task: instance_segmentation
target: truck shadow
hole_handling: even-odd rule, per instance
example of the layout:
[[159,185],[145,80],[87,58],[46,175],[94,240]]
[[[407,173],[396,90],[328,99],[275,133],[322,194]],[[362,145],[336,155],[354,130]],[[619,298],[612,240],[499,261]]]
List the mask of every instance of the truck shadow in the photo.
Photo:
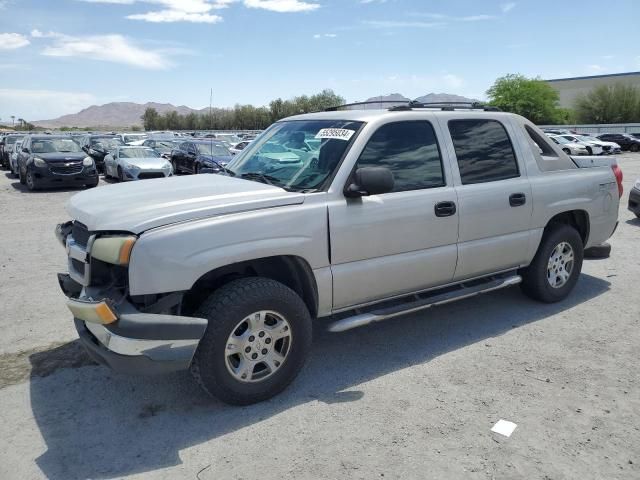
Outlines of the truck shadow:
[[[502,334],[515,328],[550,317],[607,292],[610,284],[602,279],[583,274],[573,294],[563,302],[551,305],[536,303],[523,296],[516,287],[340,334],[326,332],[326,322],[319,321],[309,362],[297,380],[283,393],[272,400],[248,407],[230,407],[211,399],[200,391],[187,373],[157,377],[129,377],[117,375],[100,366],[88,366],[81,361],[43,377],[37,369],[32,371],[30,382],[32,411],[48,450],[35,461],[46,477],[51,479],[116,478],[131,474],[142,473],[181,464],[180,451],[222,436],[309,402],[357,402],[365,395],[357,389],[359,384],[430,360],[446,353]],[[42,365],[48,356],[60,356],[60,348],[77,353],[75,347],[66,345],[51,351],[36,353],[30,357],[32,365]]]

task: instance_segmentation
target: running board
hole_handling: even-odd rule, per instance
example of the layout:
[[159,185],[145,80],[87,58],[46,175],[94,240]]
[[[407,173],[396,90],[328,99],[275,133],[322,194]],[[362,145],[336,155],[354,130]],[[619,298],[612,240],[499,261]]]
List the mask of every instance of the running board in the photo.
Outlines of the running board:
[[515,285],[521,283],[522,279],[520,275],[511,275],[506,277],[494,278],[482,283],[472,282],[474,286],[464,286],[464,283],[444,293],[430,292],[431,294],[414,295],[415,300],[373,310],[369,312],[357,314],[334,322],[329,327],[329,332],[342,332],[376,322],[412,313],[435,306],[441,305]]

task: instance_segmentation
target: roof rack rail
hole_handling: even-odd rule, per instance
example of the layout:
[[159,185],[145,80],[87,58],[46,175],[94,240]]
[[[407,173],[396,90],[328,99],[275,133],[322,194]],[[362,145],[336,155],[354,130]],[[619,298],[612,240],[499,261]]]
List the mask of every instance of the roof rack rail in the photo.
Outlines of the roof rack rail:
[[375,101],[370,99],[369,101],[357,102],[340,105],[326,108],[324,111],[327,112],[334,111],[338,111],[343,108],[353,107],[354,106],[382,104],[395,104],[410,103],[410,101],[400,100],[379,100]]
[[482,110],[483,111],[500,112],[502,111],[499,107],[491,106],[478,102],[422,102],[411,101],[405,106],[390,107],[389,111],[402,111],[411,110],[415,108],[430,108],[439,109],[443,111],[453,111],[457,109]]

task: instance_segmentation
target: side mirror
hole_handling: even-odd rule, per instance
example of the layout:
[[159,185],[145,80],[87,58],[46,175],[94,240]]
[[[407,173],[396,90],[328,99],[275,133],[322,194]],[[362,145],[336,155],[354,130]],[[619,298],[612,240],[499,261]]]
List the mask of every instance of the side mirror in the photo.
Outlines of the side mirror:
[[25,148],[22,149],[22,152],[27,153],[29,153],[29,149],[25,147]]
[[344,191],[345,196],[350,197],[357,197],[381,194],[391,192],[394,187],[394,180],[393,173],[387,167],[365,167],[356,170],[351,184]]

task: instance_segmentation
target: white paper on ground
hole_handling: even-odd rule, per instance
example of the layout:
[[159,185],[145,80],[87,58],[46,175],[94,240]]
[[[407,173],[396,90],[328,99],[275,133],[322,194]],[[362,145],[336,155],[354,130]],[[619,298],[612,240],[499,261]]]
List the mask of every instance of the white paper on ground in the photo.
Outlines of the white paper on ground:
[[501,419],[492,427],[491,431],[497,433],[506,437],[510,437],[513,432],[516,428],[518,424],[505,420]]

